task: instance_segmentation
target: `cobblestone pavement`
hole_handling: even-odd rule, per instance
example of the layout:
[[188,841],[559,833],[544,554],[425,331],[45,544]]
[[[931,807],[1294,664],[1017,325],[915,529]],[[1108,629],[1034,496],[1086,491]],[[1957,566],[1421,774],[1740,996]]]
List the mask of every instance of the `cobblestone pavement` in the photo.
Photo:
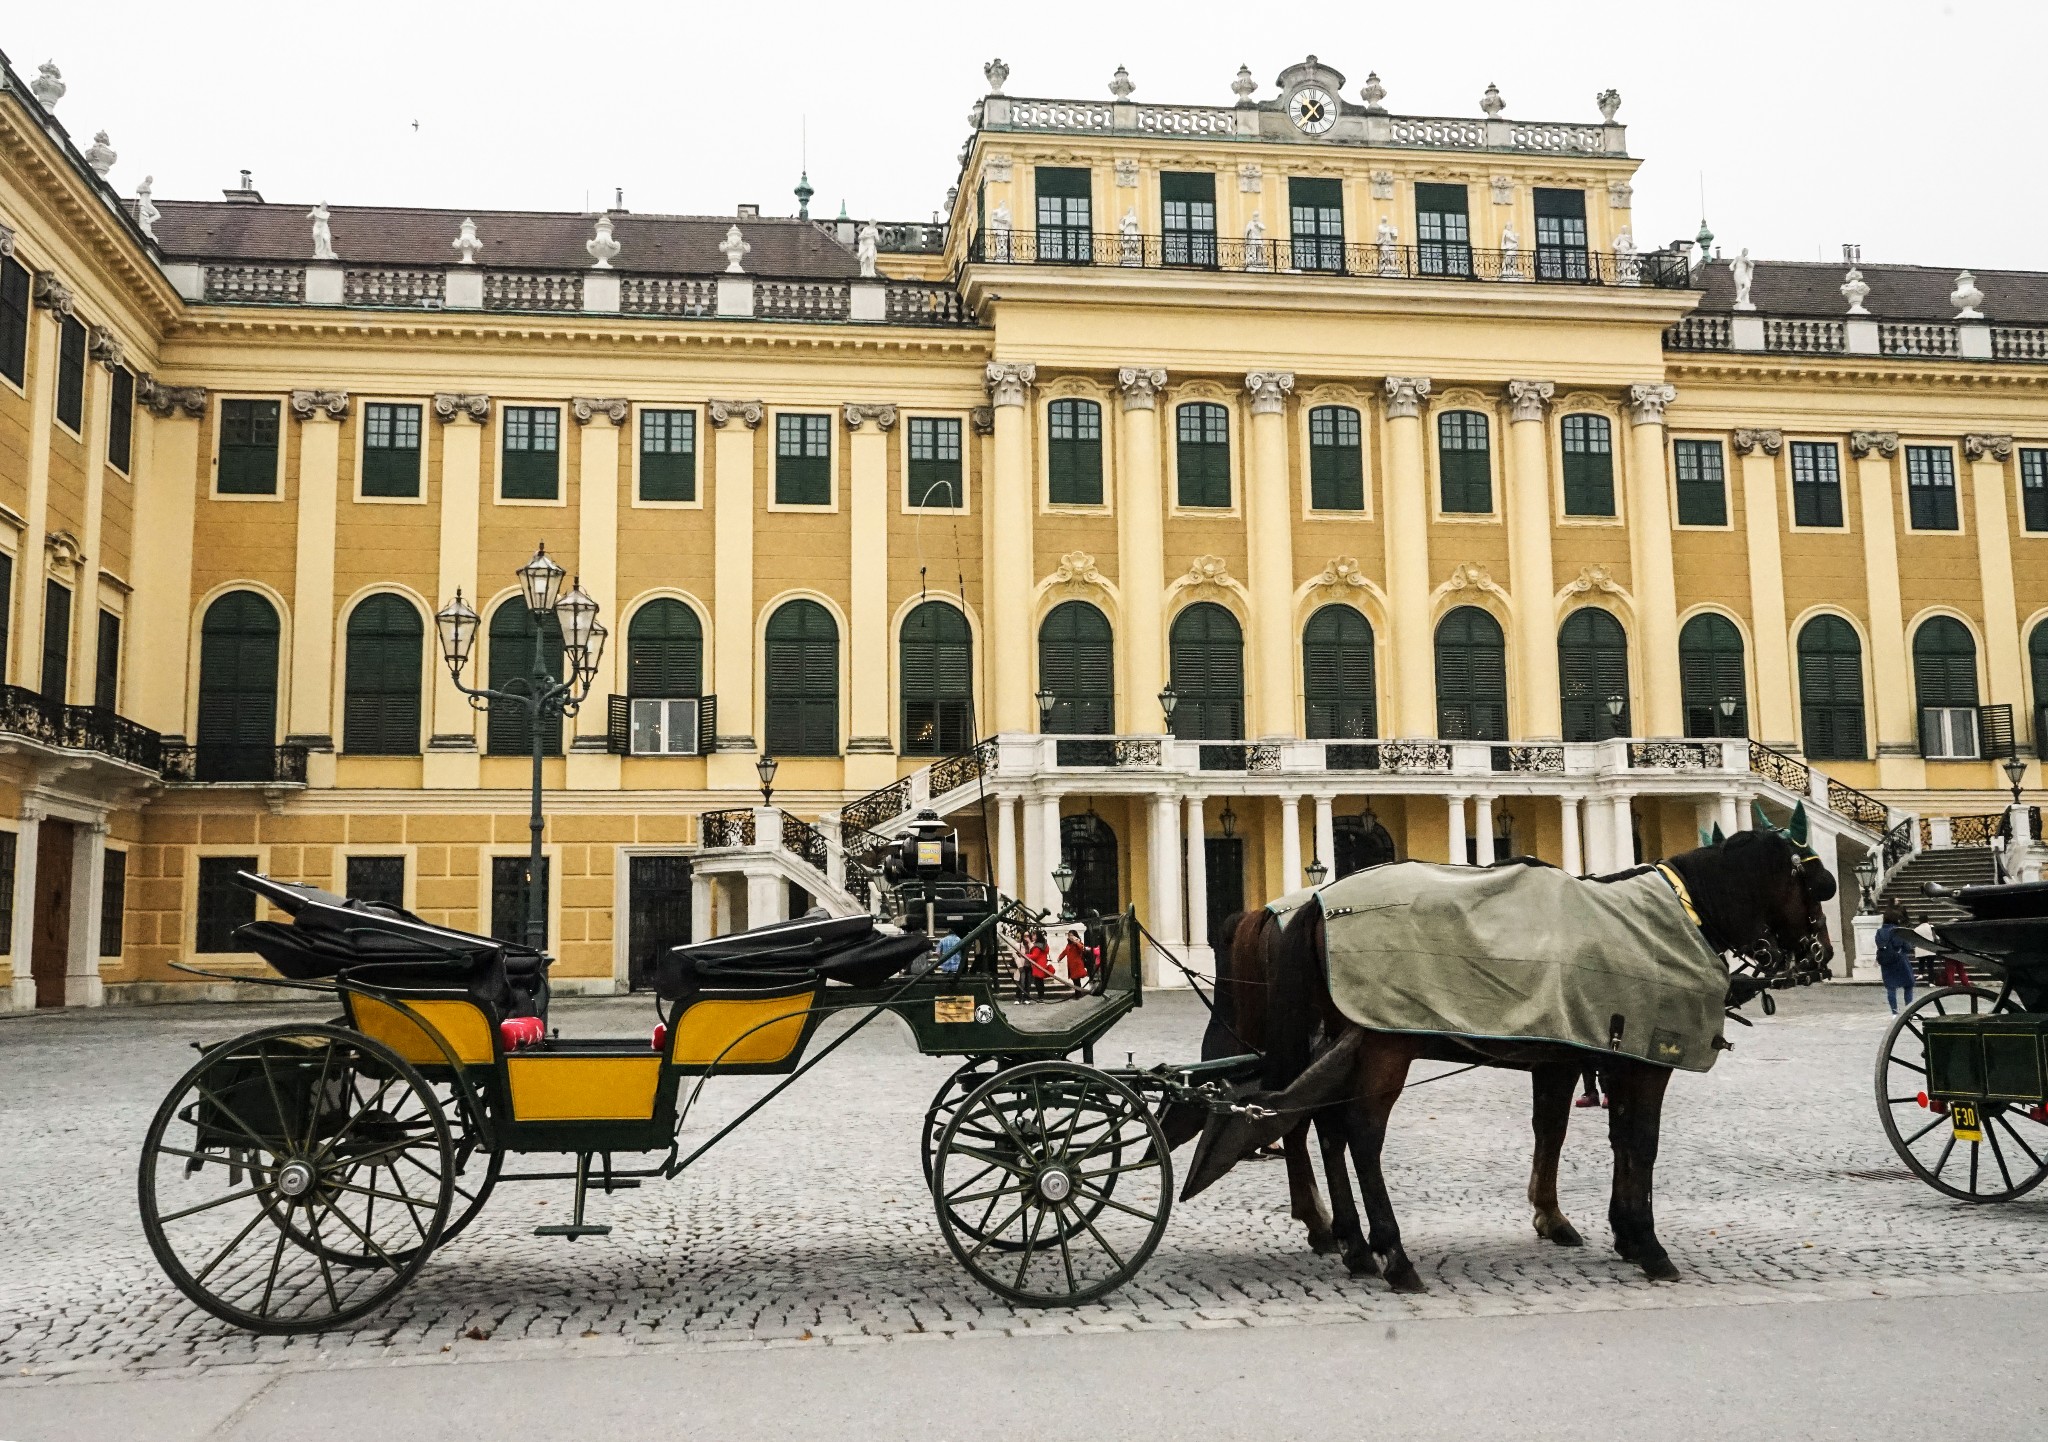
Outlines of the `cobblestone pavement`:
[[[1413,1093],[1396,1110],[1387,1171],[1408,1246],[1431,1291],[1403,1298],[1304,1249],[1278,1163],[1249,1164],[1173,1215],[1162,1246],[1130,1288],[1079,1312],[1015,1311],[978,1287],[946,1252],[921,1182],[917,1142],[923,1111],[952,1064],[916,1055],[903,1032],[878,1022],[682,1178],[591,1201],[612,1235],[573,1244],[532,1236],[536,1223],[563,1218],[570,1191],[562,1182],[501,1187],[482,1217],[382,1313],[345,1331],[300,1339],[252,1338],[189,1307],[159,1273],[140,1233],[133,1187],[139,1142],[153,1108],[199,1042],[312,1011],[198,1006],[0,1019],[0,1373],[8,1382],[233,1368],[237,1371],[628,1352],[973,1339],[1098,1329],[1229,1328],[1897,1296],[2048,1292],[2048,1187],[2012,1205],[1975,1208],[1947,1200],[1900,1172],[1874,1116],[1869,1075],[1886,1016],[1875,989],[1838,987],[1791,995],[1706,1077],[1681,1075],[1670,1088],[1657,1188],[1659,1229],[1685,1279],[1655,1286],[1611,1255],[1605,1218],[1608,1154],[1598,1113],[1579,1112],[1563,1158],[1562,1201],[1591,1244],[1572,1252],[1536,1240],[1523,1198],[1529,1147],[1527,1079],[1473,1071]],[[1108,1038],[1105,1060],[1131,1049],[1139,1062],[1196,1055],[1202,1017],[1189,996],[1156,997]],[[569,1034],[639,1032],[653,1017],[646,1001],[562,1002],[557,1018]],[[760,1091],[761,1082],[723,1081],[687,1134],[701,1137]]]

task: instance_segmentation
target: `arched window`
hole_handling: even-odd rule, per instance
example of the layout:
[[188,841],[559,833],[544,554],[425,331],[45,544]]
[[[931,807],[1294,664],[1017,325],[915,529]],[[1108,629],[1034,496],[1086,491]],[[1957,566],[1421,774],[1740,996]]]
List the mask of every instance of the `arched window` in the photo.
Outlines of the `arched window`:
[[1594,741],[1630,734],[1627,640],[1624,630],[1611,614],[1596,607],[1585,607],[1569,616],[1559,630],[1559,651],[1563,739],[1568,742]]
[[1492,512],[1490,446],[1488,417],[1476,411],[1445,411],[1438,417],[1441,508],[1446,513],[1488,513]]
[[674,598],[658,598],[637,609],[629,623],[627,637],[627,692],[633,698],[694,698],[702,695],[702,629],[698,616],[688,605]]
[[1351,606],[1332,604],[1318,609],[1305,626],[1303,680],[1306,736],[1312,739],[1346,739],[1376,736],[1376,684],[1372,630],[1366,618]]
[[275,768],[280,622],[273,605],[254,591],[236,591],[221,596],[209,606],[202,624],[198,706],[196,776],[201,781],[270,780]]
[[1317,510],[1363,510],[1363,462],[1361,417],[1359,411],[1347,406],[1317,406],[1309,411],[1311,507]]
[[1607,418],[1598,414],[1574,413],[1561,418],[1565,512],[1570,515],[1611,516],[1615,514],[1611,425]]
[[900,637],[900,685],[902,701],[902,755],[953,755],[967,750],[974,741],[972,647],[967,619],[955,606],[930,600],[914,608],[903,621]]
[[1170,722],[1174,736],[1189,740],[1236,740],[1243,736],[1243,649],[1241,628],[1233,615],[1221,605],[1205,602],[1189,606],[1175,619],[1171,632],[1171,687],[1178,699]]
[[1835,615],[1814,616],[1801,630],[1797,642],[1804,751],[1810,760],[1846,759],[1861,760],[1867,757],[1860,642],[1849,622]]
[[2036,755],[2048,759],[2048,621],[2043,621],[2034,627],[2029,640],[2029,651],[2033,704],[2033,738]]
[[1056,505],[1102,505],[1102,428],[1100,404],[1090,399],[1056,399],[1049,405],[1048,470],[1049,501]]
[[1336,852],[1333,879],[1339,879],[1369,867],[1388,864],[1396,860],[1396,848],[1391,836],[1369,807],[1364,814],[1339,816],[1333,819],[1333,837]]
[[350,614],[347,626],[343,750],[350,754],[411,755],[420,752],[422,669],[424,649],[424,624],[417,608],[402,596],[383,592],[364,599]]
[[839,641],[836,624],[827,609],[813,600],[795,600],[780,607],[769,620],[765,636],[766,746],[771,755],[833,755],[838,749]]
[[1112,626],[1095,606],[1082,601],[1067,601],[1054,608],[1041,623],[1039,638],[1039,687],[1054,698],[1051,710],[1042,717],[1042,725],[1049,733],[1082,735],[1109,734],[1114,730],[1114,663]]
[[1449,612],[1437,626],[1435,655],[1440,737],[1446,739],[1507,740],[1507,697],[1504,638],[1500,626],[1489,613],[1475,607],[1460,607]]
[[1211,403],[1187,403],[1177,407],[1177,446],[1178,504],[1183,507],[1227,508],[1231,503],[1229,412],[1223,405]]
[[1974,758],[1981,754],[1977,709],[1979,700],[1975,642],[1968,629],[1954,617],[1936,616],[1923,623],[1914,634],[1913,655],[1922,755],[1932,758]]
[[1743,644],[1739,630],[1727,617],[1714,613],[1700,613],[1686,623],[1679,636],[1682,702],[1686,737],[1741,737],[1748,734]]
[[1098,815],[1092,811],[1060,820],[1061,857],[1073,872],[1074,880],[1064,899],[1078,917],[1114,916],[1121,910],[1118,843],[1114,830]]
[[[495,690],[517,681],[520,687],[530,684],[535,668],[536,627],[534,618],[521,597],[513,596],[498,607],[489,624],[488,684]],[[492,755],[530,755],[534,736],[532,716],[522,705],[501,703],[488,708],[486,752]],[[564,644],[557,616],[549,612],[540,623],[540,666],[554,679],[564,679]],[[543,755],[561,755],[561,719],[550,716],[541,728]]]

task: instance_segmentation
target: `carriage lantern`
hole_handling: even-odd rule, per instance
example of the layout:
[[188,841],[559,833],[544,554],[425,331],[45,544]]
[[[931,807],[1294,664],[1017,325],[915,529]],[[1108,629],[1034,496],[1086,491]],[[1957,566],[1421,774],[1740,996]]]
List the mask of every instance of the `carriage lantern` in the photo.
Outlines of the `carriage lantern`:
[[1042,729],[1049,725],[1051,713],[1056,703],[1057,697],[1050,688],[1042,687],[1034,694],[1040,714]]
[[1223,837],[1227,839],[1235,838],[1237,819],[1236,814],[1227,801],[1219,816],[1219,820]]
[[763,796],[763,807],[769,806],[772,793],[772,784],[779,767],[779,761],[770,754],[765,753],[758,759],[755,767]]
[[1717,701],[1719,712],[1723,719],[1731,719],[1735,716],[1739,703],[1738,698],[1733,695],[1723,695]]
[[2009,781],[2014,805],[2020,805],[2022,798],[2022,793],[2027,764],[2016,752],[2004,760],[2002,768]]
[[1867,852],[1856,864],[1855,871],[1861,890],[1860,911],[1867,912],[1874,910],[1875,889],[1878,875],[1878,864],[1874,853]]
[[459,587],[455,598],[438,612],[435,619],[445,660],[451,670],[458,673],[467,664],[480,623],[480,616],[464,599]]
[[537,618],[555,609],[561,594],[562,581],[566,573],[562,567],[546,555],[544,543],[538,547],[534,557],[517,570],[526,605],[531,613]]
[[1606,709],[1610,717],[1617,722],[1621,719],[1625,706],[1625,698],[1619,693],[1609,694],[1605,701]]
[[1178,703],[1179,697],[1177,692],[1169,686],[1158,693],[1158,700],[1163,714],[1170,728],[1171,720]]

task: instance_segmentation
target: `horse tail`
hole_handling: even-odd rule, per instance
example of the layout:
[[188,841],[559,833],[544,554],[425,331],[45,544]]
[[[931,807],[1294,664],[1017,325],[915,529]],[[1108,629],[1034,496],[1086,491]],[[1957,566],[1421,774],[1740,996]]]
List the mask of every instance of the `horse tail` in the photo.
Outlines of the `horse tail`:
[[1312,898],[1291,916],[1284,927],[1274,920],[1266,953],[1266,1004],[1264,1020],[1265,1084],[1270,1089],[1281,1089],[1294,1082],[1308,1066],[1327,991],[1324,912],[1319,898]]
[[1249,1044],[1241,1039],[1243,1007],[1240,1000],[1240,950],[1236,937],[1247,915],[1237,911],[1225,918],[1212,940],[1215,963],[1215,981],[1212,1014],[1202,1042],[1202,1060],[1211,1060],[1243,1054]]

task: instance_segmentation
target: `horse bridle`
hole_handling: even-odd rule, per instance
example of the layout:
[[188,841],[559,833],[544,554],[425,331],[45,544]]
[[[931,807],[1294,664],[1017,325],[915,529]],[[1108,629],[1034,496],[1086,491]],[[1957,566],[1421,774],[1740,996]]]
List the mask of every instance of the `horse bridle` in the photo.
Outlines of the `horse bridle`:
[[1816,905],[1806,930],[1796,938],[1782,938],[1774,934],[1773,926],[1768,922],[1760,935],[1748,945],[1730,949],[1766,988],[1777,989],[1815,984],[1832,976],[1824,937],[1826,925],[1825,915],[1816,908],[1829,897],[1818,894],[1820,882],[1809,868],[1822,865],[1819,856],[1810,849],[1794,844],[1791,872],[1803,894]]

